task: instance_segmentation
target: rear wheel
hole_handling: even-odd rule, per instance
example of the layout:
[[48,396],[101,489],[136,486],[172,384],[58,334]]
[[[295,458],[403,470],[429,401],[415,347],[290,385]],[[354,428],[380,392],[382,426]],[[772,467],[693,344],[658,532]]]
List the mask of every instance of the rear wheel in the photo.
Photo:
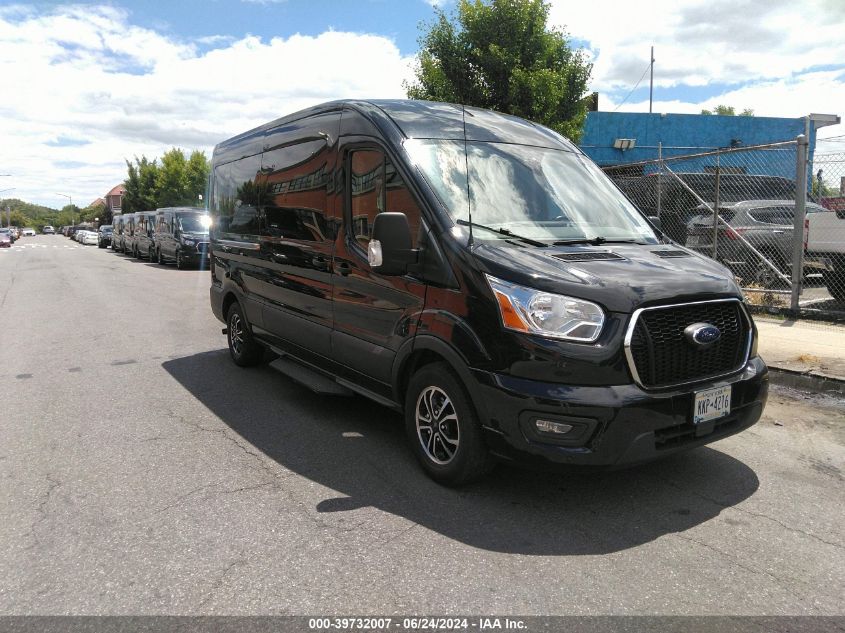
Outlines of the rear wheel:
[[255,366],[262,362],[264,354],[264,348],[254,340],[248,323],[239,304],[235,301],[229,308],[227,319],[227,335],[230,354],[236,365],[243,367]]
[[176,253],[176,268],[179,270],[184,270],[185,266],[184,261],[182,257],[181,251],[177,250]]
[[432,363],[423,367],[412,376],[406,393],[405,414],[406,433],[413,452],[427,474],[439,483],[449,486],[459,486],[480,478],[492,468],[494,462],[483,440],[480,423],[465,387],[446,363]]

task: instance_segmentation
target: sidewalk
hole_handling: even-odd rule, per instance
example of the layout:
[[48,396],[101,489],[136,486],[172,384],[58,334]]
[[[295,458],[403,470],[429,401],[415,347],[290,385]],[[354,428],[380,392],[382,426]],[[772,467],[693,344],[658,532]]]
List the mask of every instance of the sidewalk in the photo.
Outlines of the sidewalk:
[[[845,394],[845,326],[841,326],[810,321],[796,321],[772,319],[756,314],[754,318],[759,334],[758,350],[761,356],[781,381],[805,388],[822,388],[826,391],[838,391]],[[803,377],[805,384],[798,384]]]

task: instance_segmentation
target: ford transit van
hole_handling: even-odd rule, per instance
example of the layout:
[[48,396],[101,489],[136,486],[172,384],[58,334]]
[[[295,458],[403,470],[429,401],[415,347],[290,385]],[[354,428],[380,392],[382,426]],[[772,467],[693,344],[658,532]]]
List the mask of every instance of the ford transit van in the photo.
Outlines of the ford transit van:
[[760,418],[768,393],[767,367],[757,353],[756,329],[733,277],[724,266],[665,238],[579,149],[554,131],[518,118],[472,107],[417,101],[337,101],[289,115],[220,143],[214,150],[210,183],[211,233],[211,308],[225,326],[232,361],[245,367],[279,356],[271,365],[321,393],[360,393],[402,413],[410,447],[427,473],[442,484],[458,485],[483,475],[498,459],[545,467],[572,465],[615,467],[640,463],[721,439],[751,426]]

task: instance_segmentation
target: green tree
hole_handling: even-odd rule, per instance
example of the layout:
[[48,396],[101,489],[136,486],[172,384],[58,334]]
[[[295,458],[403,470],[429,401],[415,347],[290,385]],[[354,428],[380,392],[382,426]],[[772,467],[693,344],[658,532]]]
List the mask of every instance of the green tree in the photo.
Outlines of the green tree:
[[581,50],[572,49],[565,32],[547,26],[549,5],[541,0],[459,0],[456,10],[449,17],[439,8],[435,20],[426,26],[419,41],[421,47],[415,82],[404,84],[408,98],[462,103],[517,115],[545,125],[576,141],[580,138],[587,110],[585,95],[592,68]]
[[187,183],[187,195],[191,200],[189,204],[198,204],[200,194],[205,199],[206,190],[210,169],[209,162],[204,152],[196,150],[191,153],[186,167]]
[[186,170],[187,164],[184,153],[179,148],[173,148],[162,156],[160,166],[156,175],[157,198],[160,207],[184,205],[188,182]]
[[[735,116],[737,115],[734,106],[718,105],[711,110],[707,109],[702,109],[700,114],[705,115],[712,115]],[[754,116],[754,109],[746,108],[739,113],[739,116]]]
[[136,156],[133,164],[126,160],[128,175],[124,183],[125,192],[122,207],[124,213],[128,213],[153,209],[157,208],[158,192],[157,178],[158,168],[156,160],[149,161],[143,154],[140,159]]

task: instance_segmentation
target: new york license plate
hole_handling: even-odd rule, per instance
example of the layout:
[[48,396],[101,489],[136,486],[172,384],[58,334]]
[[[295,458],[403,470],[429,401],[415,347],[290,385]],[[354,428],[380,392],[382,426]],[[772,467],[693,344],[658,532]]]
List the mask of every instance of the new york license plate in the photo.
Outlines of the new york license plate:
[[731,404],[731,386],[729,385],[695,393],[693,409],[693,424],[699,424],[729,415]]

